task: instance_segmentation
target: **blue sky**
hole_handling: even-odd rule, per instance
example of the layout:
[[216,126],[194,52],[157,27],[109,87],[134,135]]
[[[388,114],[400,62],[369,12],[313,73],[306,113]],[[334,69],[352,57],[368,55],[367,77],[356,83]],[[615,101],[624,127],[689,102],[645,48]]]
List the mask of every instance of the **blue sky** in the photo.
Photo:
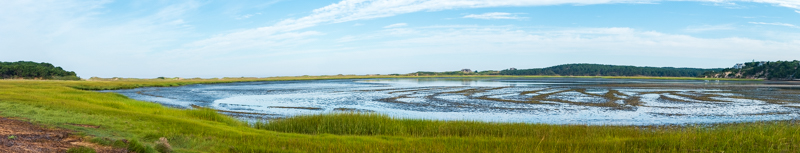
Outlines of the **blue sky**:
[[753,60],[794,60],[800,58],[800,0],[691,0],[673,1],[651,0],[341,0],[207,1],[161,1],[59,0],[47,1],[7,0],[0,2],[0,61],[26,61],[49,62],[77,72],[82,77],[129,77],[150,78],[162,76],[173,77],[255,77],[311,75],[408,73],[418,71],[451,71],[469,68],[476,70],[499,70],[509,68],[537,68],[570,63],[590,63],[643,66],[717,68]]

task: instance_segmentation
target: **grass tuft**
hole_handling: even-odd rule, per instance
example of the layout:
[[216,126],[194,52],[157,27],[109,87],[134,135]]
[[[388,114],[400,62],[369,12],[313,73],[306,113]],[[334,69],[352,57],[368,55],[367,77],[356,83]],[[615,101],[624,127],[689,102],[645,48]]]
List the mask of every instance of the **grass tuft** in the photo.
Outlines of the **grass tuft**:
[[96,153],[95,149],[83,146],[78,146],[80,147],[71,148],[67,150],[67,153]]
[[127,151],[138,153],[157,153],[157,151],[153,148],[144,144],[141,144],[139,141],[135,140],[131,140],[128,144],[127,149],[129,150]]
[[243,124],[242,122],[233,118],[229,116],[223,115],[218,113],[216,110],[208,108],[204,108],[200,107],[200,108],[184,111],[186,112],[188,116],[203,120],[205,120],[215,122],[220,122],[225,124],[234,126]]

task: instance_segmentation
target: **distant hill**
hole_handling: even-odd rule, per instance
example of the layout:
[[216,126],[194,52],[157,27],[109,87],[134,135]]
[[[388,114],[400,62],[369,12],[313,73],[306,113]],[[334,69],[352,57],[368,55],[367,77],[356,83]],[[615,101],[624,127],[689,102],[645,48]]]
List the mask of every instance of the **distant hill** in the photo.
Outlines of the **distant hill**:
[[498,73],[501,75],[550,75],[573,76],[652,76],[675,77],[695,77],[702,76],[705,72],[712,71],[716,71],[718,72],[722,70],[721,68],[715,69],[685,68],[661,67],[647,67],[627,66],[592,64],[566,64],[544,68],[527,69],[513,70],[503,70]]
[[39,63],[27,61],[20,61],[18,62],[0,62],[0,76],[3,79],[44,79],[67,80],[81,80],[77,76],[75,72],[63,70],[61,67],[56,67],[49,63]]
[[719,72],[723,70],[723,68],[710,69],[692,68],[655,67],[620,66],[616,65],[590,64],[565,64],[545,68],[523,69],[508,69],[500,71],[489,70],[487,71],[474,71],[467,69],[460,71],[434,72],[428,72],[422,71],[409,74],[407,75],[549,75],[572,76],[647,76],[670,77],[700,77],[709,72]]
[[797,68],[800,67],[800,61],[796,60],[792,61],[766,61],[750,62],[738,64],[732,68],[728,68],[720,71],[710,72],[703,75],[704,77],[715,78],[744,78],[755,79],[778,80],[796,80],[800,79],[800,70]]

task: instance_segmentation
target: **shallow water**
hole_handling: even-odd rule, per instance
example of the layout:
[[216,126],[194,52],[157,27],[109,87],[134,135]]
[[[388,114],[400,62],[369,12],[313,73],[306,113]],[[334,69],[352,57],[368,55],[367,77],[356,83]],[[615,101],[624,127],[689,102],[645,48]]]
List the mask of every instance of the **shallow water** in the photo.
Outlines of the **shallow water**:
[[609,79],[557,78],[528,79],[507,78],[424,78],[420,79],[370,79],[256,82],[215,84],[203,84],[175,87],[160,87],[107,91],[102,92],[117,92],[134,99],[155,102],[174,107],[189,108],[193,105],[214,108],[239,117],[286,117],[303,114],[314,114],[344,111],[375,112],[397,117],[445,120],[473,120],[495,122],[519,122],[556,124],[631,125],[694,124],[798,119],[800,115],[800,85],[774,82],[710,81],[676,80]]

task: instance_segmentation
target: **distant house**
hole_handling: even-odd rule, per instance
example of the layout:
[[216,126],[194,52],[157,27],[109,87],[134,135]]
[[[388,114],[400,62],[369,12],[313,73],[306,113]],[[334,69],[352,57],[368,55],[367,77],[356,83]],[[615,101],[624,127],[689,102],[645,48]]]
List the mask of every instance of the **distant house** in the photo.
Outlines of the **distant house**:
[[741,63],[738,63],[732,67],[735,69],[740,69],[744,68],[745,64]]
[[471,73],[474,72],[470,69],[462,69],[461,72],[464,73]]
[[518,69],[511,67],[513,68],[509,68],[508,70],[516,70]]

